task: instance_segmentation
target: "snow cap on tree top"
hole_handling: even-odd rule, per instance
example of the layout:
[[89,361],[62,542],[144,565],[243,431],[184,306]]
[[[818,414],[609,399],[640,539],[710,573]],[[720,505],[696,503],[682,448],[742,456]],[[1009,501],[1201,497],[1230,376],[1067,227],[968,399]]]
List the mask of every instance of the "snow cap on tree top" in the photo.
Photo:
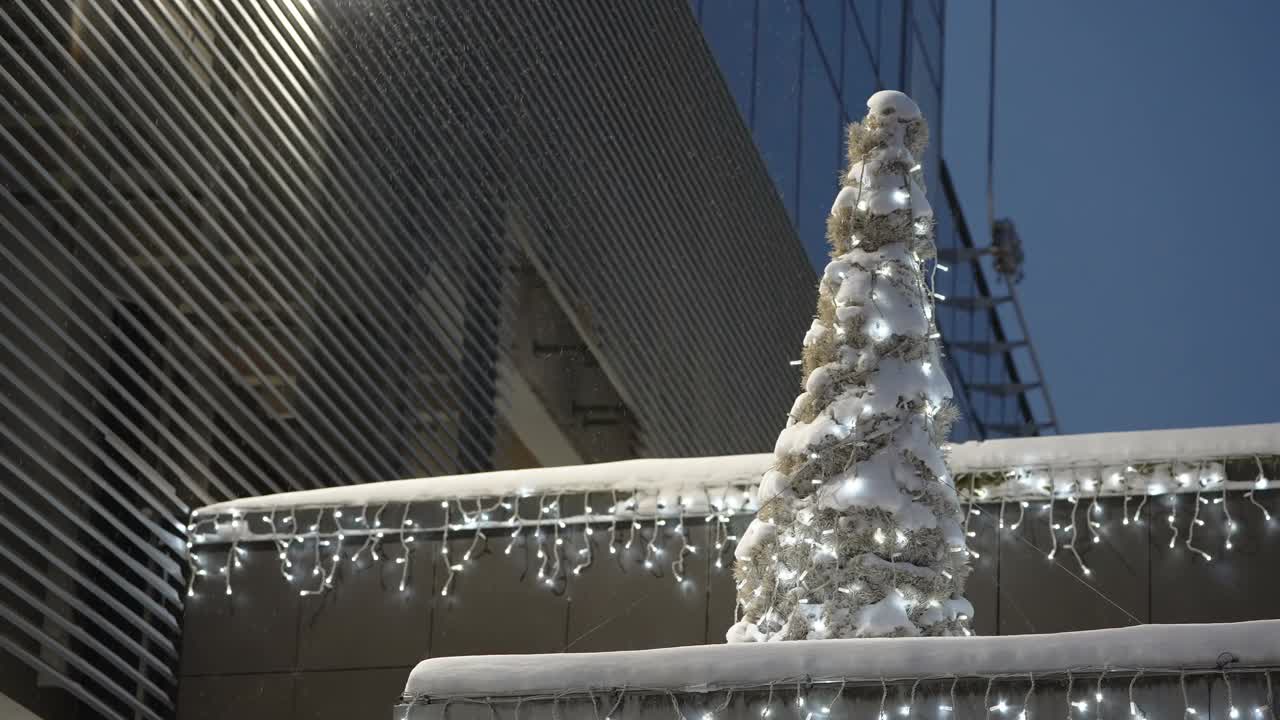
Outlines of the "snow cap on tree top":
[[867,101],[867,106],[874,115],[888,115],[895,114],[902,120],[914,120],[921,117],[920,110],[914,101],[904,93],[893,90],[885,90],[874,93]]

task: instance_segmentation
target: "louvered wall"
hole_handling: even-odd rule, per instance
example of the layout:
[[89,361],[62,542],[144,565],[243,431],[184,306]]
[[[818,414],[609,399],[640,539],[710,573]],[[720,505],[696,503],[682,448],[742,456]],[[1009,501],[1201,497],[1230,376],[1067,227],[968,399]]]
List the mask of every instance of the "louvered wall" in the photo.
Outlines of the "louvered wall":
[[3,236],[3,467],[0,485],[0,689],[47,717],[171,717],[184,571],[182,531],[188,507],[241,494],[489,468],[503,401],[496,377],[511,334],[516,269],[532,266],[554,294],[635,418],[644,455],[688,455],[767,450],[795,391],[792,358],[812,310],[814,276],[686,3],[230,0],[218,1],[35,0],[0,5],[0,231]]

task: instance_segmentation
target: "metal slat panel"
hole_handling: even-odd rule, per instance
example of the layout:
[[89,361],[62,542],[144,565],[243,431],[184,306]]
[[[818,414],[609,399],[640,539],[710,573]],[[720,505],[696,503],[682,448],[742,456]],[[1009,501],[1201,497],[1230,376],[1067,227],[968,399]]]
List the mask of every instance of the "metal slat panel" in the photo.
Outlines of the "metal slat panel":
[[[516,354],[509,344],[523,277],[537,277],[602,368],[648,454],[686,455],[768,448],[796,389],[791,359],[813,308],[814,277],[751,139],[688,10],[680,2],[610,6],[446,0],[258,0],[38,2],[0,6],[0,231],[6,235],[0,277],[4,407],[0,470],[9,480],[0,492],[1,647],[107,718],[172,715],[178,618],[187,568],[182,533],[188,506],[243,495],[398,477],[490,469],[504,404],[496,370]],[[573,408],[591,400],[543,397]]]

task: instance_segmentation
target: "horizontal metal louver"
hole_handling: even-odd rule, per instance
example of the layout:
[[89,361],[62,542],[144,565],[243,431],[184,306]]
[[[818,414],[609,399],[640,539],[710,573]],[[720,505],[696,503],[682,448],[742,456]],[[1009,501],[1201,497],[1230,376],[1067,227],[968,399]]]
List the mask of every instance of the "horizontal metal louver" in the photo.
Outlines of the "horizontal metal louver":
[[814,274],[688,7],[680,3],[424,2],[405,0],[37,1],[0,7],[0,210],[4,404],[0,494],[0,661],[5,683],[63,687],[96,715],[115,718],[172,717],[188,507],[231,497],[353,482],[488,469],[503,402],[497,371],[508,346],[516,264],[531,264],[553,291],[637,420],[643,454],[692,455],[768,448],[796,388],[791,359],[812,311]]

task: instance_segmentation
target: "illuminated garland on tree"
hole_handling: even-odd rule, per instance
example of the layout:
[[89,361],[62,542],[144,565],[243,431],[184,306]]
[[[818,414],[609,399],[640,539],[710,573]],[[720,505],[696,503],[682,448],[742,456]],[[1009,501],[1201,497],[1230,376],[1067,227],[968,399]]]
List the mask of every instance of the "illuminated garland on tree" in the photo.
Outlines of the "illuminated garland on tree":
[[744,616],[726,635],[730,642],[893,636],[969,634],[968,620],[974,610],[962,594],[969,567],[960,507],[941,448],[952,420],[951,389],[941,365],[931,283],[926,281],[926,263],[935,258],[932,212],[926,199],[920,163],[928,138],[927,126],[914,102],[898,91],[881,91],[870,97],[867,117],[849,129],[849,168],[827,224],[832,257],[820,280],[817,316],[804,340],[803,389],[775,446],[775,468],[765,474],[757,493],[760,510],[737,548],[738,600]]

